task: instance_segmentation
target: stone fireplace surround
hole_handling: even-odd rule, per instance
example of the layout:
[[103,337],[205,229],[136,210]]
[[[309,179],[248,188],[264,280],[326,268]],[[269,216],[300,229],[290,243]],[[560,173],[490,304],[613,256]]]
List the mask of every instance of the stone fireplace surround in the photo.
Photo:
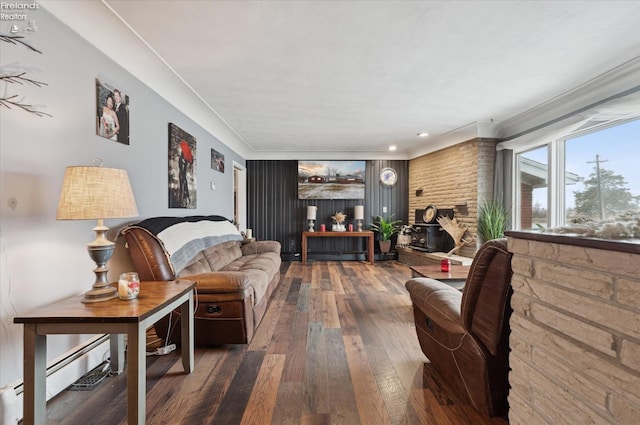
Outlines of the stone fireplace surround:
[[513,253],[513,289],[510,346],[510,424],[636,424],[640,413],[640,241],[615,241],[526,232],[507,232],[509,250]]

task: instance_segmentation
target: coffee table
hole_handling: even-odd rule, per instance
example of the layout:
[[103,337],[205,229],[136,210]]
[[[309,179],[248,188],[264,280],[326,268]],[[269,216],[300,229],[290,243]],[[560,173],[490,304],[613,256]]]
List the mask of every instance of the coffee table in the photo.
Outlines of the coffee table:
[[471,266],[455,265],[450,265],[450,272],[442,272],[441,269],[440,264],[432,264],[434,265],[418,266],[410,266],[412,273],[412,277],[425,277],[437,280],[447,284],[457,289],[463,290]]

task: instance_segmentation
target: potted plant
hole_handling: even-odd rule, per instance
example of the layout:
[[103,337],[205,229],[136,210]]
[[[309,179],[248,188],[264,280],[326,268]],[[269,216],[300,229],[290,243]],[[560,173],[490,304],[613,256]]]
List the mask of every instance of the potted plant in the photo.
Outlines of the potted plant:
[[478,207],[478,213],[477,232],[481,242],[504,237],[504,233],[507,224],[508,214],[502,203],[496,200],[484,200]]
[[377,221],[370,225],[371,229],[372,229],[380,234],[381,240],[379,241],[380,249],[382,253],[387,253],[390,251],[391,243],[391,239],[393,235],[399,232],[400,228],[401,220],[392,220],[393,215],[387,218],[380,216],[377,217]]

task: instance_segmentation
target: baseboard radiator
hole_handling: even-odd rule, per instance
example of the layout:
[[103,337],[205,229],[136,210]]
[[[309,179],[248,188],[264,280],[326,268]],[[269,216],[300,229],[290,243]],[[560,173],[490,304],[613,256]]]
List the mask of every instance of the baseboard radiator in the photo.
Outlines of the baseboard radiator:
[[[100,335],[92,338],[52,361],[47,366],[46,372],[47,380],[47,400],[49,400],[104,361],[104,353],[109,351],[109,335]],[[21,380],[0,389],[0,425],[16,425],[23,416],[23,381]]]

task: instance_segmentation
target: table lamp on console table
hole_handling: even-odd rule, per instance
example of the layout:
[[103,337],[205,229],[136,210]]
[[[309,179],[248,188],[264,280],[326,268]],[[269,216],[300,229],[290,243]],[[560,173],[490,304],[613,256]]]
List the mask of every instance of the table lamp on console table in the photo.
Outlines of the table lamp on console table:
[[85,293],[83,303],[90,303],[104,301],[117,297],[117,289],[109,284],[108,277],[108,270],[107,263],[115,250],[115,243],[107,239],[106,234],[109,229],[103,224],[103,219],[138,217],[138,212],[127,172],[121,169],[103,168],[101,160],[93,161],[94,166],[74,166],[66,168],[56,216],[56,220],[97,220],[97,226],[93,229],[96,233],[96,239],[87,245],[90,257],[96,262],[97,267],[94,271],[96,279],[91,290]]
[[314,232],[314,223],[316,219],[317,210],[317,206],[307,206],[307,210],[308,230],[310,232]]
[[354,217],[357,223],[357,231],[361,232],[362,230],[363,223],[364,217],[364,206],[362,205],[356,205],[354,209]]

